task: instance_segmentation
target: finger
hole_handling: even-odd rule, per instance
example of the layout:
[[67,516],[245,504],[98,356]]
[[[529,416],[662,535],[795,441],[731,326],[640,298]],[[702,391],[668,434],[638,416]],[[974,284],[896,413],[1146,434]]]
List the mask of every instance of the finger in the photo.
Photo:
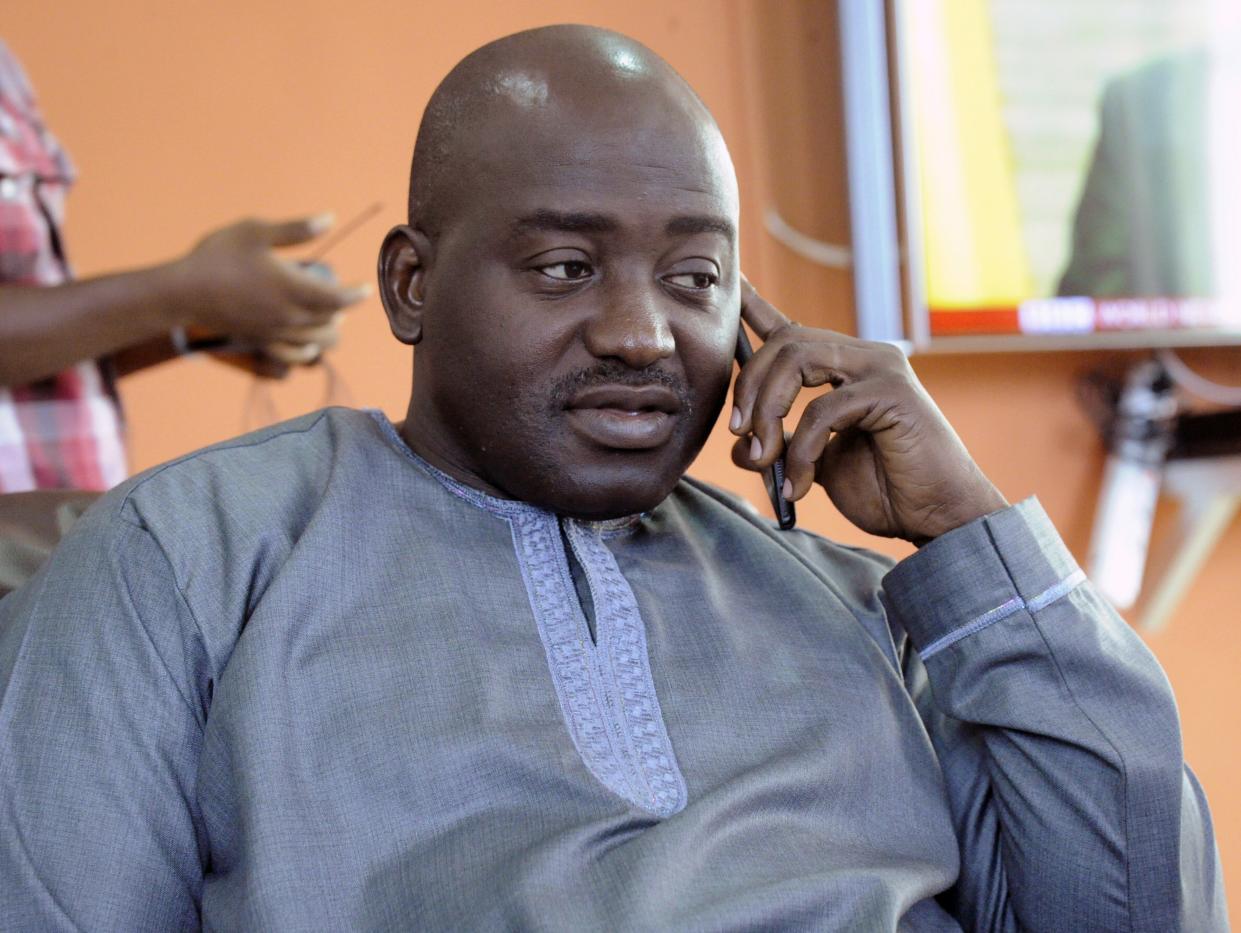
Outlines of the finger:
[[372,286],[367,283],[343,285],[330,282],[294,263],[281,261],[281,265],[290,299],[304,311],[315,313],[319,316],[338,311],[364,299],[372,293]]
[[801,499],[810,490],[817,474],[818,465],[832,436],[855,427],[865,430],[876,410],[883,405],[883,400],[871,387],[871,383],[863,382],[835,389],[809,403],[787,444],[785,456],[786,478],[792,488],[791,500]]
[[864,345],[840,341],[839,335],[829,331],[799,328],[794,332],[796,339],[777,338],[765,344],[740,373],[734,387],[734,413],[729,426],[736,434],[757,433],[765,446],[771,426],[758,427],[761,419],[782,418],[788,411],[801,388],[828,384],[839,385],[861,378],[871,370],[877,362]]
[[752,432],[751,414],[756,396],[777,356],[781,348],[778,343],[764,343],[740,369],[733,386],[733,410],[728,428],[736,435],[745,436]]
[[783,421],[803,388],[827,385],[840,386],[853,381],[864,368],[864,362],[856,348],[837,345],[830,338],[829,332],[819,332],[829,335],[829,339],[816,342],[800,343],[786,343],[777,350],[762,382],[757,388],[749,419],[751,432],[760,439],[761,451],[760,460],[768,466],[778,455],[784,444]]
[[316,362],[322,354],[322,350],[317,344],[309,343],[304,344],[281,341],[274,341],[263,345],[262,351],[264,355],[281,363],[289,365],[306,365]]
[[276,342],[296,345],[313,344],[324,350],[332,348],[339,343],[339,328],[343,318],[343,313],[337,312],[324,324],[285,327],[272,334],[272,342]]
[[786,479],[791,487],[791,500],[801,499],[809,490],[815,478],[817,465],[833,433],[848,425],[856,396],[851,388],[835,389],[812,401],[808,404],[791,437],[786,453]]
[[750,440],[747,436],[736,440],[732,447],[731,454],[732,459],[735,465],[744,469],[757,472],[763,469],[754,463],[750,456]]
[[798,358],[799,348],[787,343],[775,351],[761,381],[757,386],[747,421],[752,438],[751,458],[762,467],[768,466],[783,452],[784,434],[783,420],[788,414],[804,383],[801,367]]
[[790,319],[759,295],[756,290],[743,275],[741,281],[741,317],[762,340],[766,340],[774,331],[793,323]]
[[335,219],[333,213],[325,212],[314,216],[276,222],[256,221],[258,232],[267,244],[274,247],[290,246],[306,242],[321,235],[331,228]]

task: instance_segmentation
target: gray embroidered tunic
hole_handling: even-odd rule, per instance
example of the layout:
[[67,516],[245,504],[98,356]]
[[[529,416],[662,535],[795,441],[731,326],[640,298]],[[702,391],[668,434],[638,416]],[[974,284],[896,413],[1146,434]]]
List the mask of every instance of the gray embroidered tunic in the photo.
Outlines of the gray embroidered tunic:
[[414,458],[382,416],[334,408],[195,454],[132,479],[92,508],[33,582],[0,603],[0,928],[20,930],[759,930],[1222,930],[1223,897],[1205,800],[1182,760],[1176,711],[1165,679],[1149,653],[1093,592],[1032,500],[947,534],[899,564],[798,531],[783,533],[727,495],[687,479],[653,513],[604,524],[581,523],[465,488]]

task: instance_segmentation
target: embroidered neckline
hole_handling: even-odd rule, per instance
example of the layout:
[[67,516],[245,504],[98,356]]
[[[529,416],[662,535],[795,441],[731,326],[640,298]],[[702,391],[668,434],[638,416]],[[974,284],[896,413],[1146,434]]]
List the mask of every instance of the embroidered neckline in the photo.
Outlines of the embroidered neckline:
[[[684,809],[688,793],[667,730],[650,669],[645,627],[635,596],[604,540],[637,526],[642,514],[597,523],[558,518],[555,514],[523,502],[496,498],[459,482],[424,461],[411,451],[382,412],[370,411],[389,441],[457,498],[505,520],[510,527],[514,550],[545,654],[563,720],[583,764],[600,783],[633,806],[664,819]],[[597,642],[593,642],[571,577],[565,540],[584,570],[596,615]]]

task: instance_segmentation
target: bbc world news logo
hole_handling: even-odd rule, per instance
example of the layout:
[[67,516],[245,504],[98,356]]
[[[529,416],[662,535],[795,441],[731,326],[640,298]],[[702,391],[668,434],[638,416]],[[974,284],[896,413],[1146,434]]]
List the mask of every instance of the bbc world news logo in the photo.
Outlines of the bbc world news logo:
[[1095,326],[1095,301],[1088,297],[1056,297],[1023,301],[1018,308],[1018,323],[1020,331],[1027,334],[1081,334],[1094,332]]
[[1020,303],[1018,310],[1019,329],[1022,333],[1048,335],[1085,334],[1094,332],[1168,330],[1215,327],[1237,323],[1236,315],[1228,316],[1226,302],[1209,298],[1122,298],[1057,297],[1030,300]]

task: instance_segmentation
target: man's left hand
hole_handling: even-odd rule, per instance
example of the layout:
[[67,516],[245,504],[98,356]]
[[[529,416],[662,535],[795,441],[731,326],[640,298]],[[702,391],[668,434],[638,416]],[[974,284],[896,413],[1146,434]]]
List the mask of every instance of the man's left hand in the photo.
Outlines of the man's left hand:
[[[862,340],[826,330],[798,326],[767,302],[743,278],[741,317],[764,342],[740,373],[735,384],[731,430],[739,436],[732,455],[737,465],[754,470],[766,469],[787,448],[785,497],[800,500],[817,481],[843,515],[864,531],[881,536],[902,538],[918,544],[1009,504],[979,468],[917,378],[901,350],[889,344]],[[832,390],[809,403],[786,444],[783,421],[803,387],[831,385]]]

